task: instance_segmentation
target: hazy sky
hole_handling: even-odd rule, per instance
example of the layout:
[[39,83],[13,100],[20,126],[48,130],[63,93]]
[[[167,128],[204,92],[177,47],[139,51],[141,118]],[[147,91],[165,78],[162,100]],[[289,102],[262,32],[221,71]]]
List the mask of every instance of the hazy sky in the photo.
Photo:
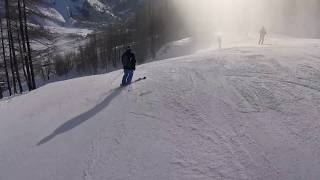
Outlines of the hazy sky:
[[275,33],[308,34],[313,34],[319,31],[318,19],[319,15],[319,10],[316,5],[320,5],[319,0],[174,0],[175,5],[183,15],[190,28],[194,31],[212,31],[217,32],[221,31],[246,32],[254,32],[259,30],[264,25],[271,31]]

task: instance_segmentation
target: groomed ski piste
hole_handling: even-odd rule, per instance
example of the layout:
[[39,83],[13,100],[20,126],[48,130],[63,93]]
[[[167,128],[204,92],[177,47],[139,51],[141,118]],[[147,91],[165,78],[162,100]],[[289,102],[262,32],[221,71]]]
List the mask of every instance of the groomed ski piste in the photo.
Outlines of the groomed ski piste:
[[135,78],[148,77],[125,88],[119,88],[122,71],[116,71],[108,74],[86,77],[49,84],[29,93],[0,101],[0,180],[7,180],[230,180],[319,180],[320,176],[320,40],[312,39],[298,39],[274,36],[268,39],[265,46],[258,46],[255,38],[229,45],[223,49],[210,49],[198,51],[190,55],[149,63],[137,67]]

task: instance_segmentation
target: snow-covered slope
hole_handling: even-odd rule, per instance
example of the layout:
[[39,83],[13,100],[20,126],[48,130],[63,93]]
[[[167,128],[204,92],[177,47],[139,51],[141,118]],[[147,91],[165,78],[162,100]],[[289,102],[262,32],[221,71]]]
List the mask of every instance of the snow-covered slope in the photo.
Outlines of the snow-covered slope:
[[146,64],[138,67],[135,77],[148,76],[147,80],[137,82],[126,88],[118,88],[122,72],[118,71],[109,74],[82,78],[50,84],[27,94],[0,102],[0,179],[7,180],[99,180],[103,179],[112,180],[126,179],[135,180],[208,180],[217,179],[248,180],[281,180],[296,179],[319,180],[320,173],[320,40],[302,40],[286,38],[275,38],[268,41],[268,45],[258,47],[249,41],[246,45],[219,50],[209,50],[182,57]]

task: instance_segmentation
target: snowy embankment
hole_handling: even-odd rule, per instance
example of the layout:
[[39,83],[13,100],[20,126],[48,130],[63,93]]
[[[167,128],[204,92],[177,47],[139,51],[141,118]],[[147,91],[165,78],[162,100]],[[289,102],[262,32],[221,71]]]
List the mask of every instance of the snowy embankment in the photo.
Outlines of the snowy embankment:
[[148,76],[147,80],[137,82],[126,88],[118,88],[121,77],[121,71],[103,75],[82,78],[50,84],[25,95],[0,102],[0,179],[9,180],[100,180],[104,179],[111,180],[127,179],[134,180],[210,180],[214,179],[251,180],[279,180],[297,179],[319,180],[320,170],[320,41],[289,39],[273,39],[264,47],[249,45],[219,50],[203,51],[187,56],[146,64],[138,67],[136,77]]

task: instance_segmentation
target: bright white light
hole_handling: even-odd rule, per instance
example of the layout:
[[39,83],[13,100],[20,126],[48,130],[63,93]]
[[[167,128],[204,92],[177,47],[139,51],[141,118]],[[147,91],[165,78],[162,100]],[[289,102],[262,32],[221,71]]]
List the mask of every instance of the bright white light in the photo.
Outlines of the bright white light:
[[[318,0],[172,0],[185,19],[192,31],[204,33],[213,32],[235,32],[239,33],[256,32],[264,25],[270,31],[278,33],[292,31],[292,30],[304,28],[308,25],[312,27],[319,23],[315,21],[316,13],[315,7],[317,3],[320,4]],[[288,14],[288,10],[293,12],[297,14]]]
[[219,31],[246,31],[258,25],[261,26],[263,25],[263,4],[261,0],[182,0],[176,0],[176,5],[188,22],[190,27],[196,30],[201,27],[202,28]]

